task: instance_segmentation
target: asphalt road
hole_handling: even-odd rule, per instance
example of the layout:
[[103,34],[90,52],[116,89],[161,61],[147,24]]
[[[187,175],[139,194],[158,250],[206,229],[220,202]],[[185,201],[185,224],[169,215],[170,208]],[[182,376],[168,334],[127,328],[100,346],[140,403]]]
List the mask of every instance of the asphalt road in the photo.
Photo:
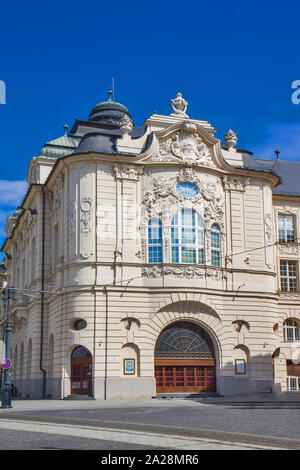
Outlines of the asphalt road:
[[[145,402],[145,406],[126,406],[126,402],[116,404],[103,407],[95,402],[80,402],[71,409],[61,403],[60,409],[46,409],[28,410],[16,409],[12,412],[8,410],[0,410],[0,450],[6,448],[7,442],[6,436],[1,440],[4,431],[1,427],[1,420],[9,420],[66,425],[112,430],[116,432],[127,430],[138,433],[146,433],[156,436],[160,434],[167,436],[180,436],[192,440],[202,439],[232,445],[236,444],[288,449],[300,449],[300,406],[296,403],[284,406],[277,404],[258,404],[242,403],[220,404],[186,403],[181,400],[170,403],[163,402],[155,404],[149,400]],[[136,444],[136,449],[159,448],[157,441],[151,446],[151,439],[146,440],[148,445],[131,442],[117,442],[118,434],[110,441],[106,439],[101,440],[102,433],[95,443],[92,438],[75,437],[77,448],[108,449],[108,448],[129,449]],[[8,439],[13,448],[29,448],[28,445],[37,445],[39,450],[45,447],[74,448],[74,440],[68,436],[58,439],[53,435],[44,439],[42,435],[34,440],[30,439],[30,431],[26,430],[22,439]],[[161,443],[162,448],[170,448],[167,441]],[[19,430],[9,430],[17,436]]]

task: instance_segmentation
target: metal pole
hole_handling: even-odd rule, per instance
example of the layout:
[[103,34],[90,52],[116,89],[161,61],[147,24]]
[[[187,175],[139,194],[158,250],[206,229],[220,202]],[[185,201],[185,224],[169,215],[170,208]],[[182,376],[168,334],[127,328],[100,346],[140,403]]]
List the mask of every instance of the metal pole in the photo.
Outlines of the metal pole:
[[[12,408],[11,402],[12,396],[11,381],[10,372],[10,368],[4,370],[4,386],[2,392],[2,404],[1,408]],[[9,304],[10,296],[10,290],[11,289],[7,288],[7,319],[5,333],[5,358],[8,359],[10,358],[11,340],[11,332],[12,330],[10,318],[10,308]]]

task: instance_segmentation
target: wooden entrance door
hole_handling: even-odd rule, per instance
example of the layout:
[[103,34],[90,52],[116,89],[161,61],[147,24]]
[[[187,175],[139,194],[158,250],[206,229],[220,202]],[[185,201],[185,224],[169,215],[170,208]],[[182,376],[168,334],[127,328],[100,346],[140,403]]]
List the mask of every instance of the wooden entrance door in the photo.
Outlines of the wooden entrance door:
[[162,362],[164,361],[155,361],[155,375],[156,379],[157,393],[191,393],[212,392],[216,392],[215,368],[214,361],[201,363],[207,365],[198,365],[202,362],[196,362],[192,365],[188,362],[184,365],[179,366],[175,361],[167,365]]
[[71,394],[88,395],[92,395],[92,358],[91,354],[87,349],[82,346],[78,346],[78,347],[74,349],[71,359]]
[[163,331],[158,339],[155,350],[155,375],[156,379],[157,393],[191,393],[212,392],[216,392],[215,362],[213,344],[207,333],[199,326],[189,322],[184,322],[180,321],[172,324]]

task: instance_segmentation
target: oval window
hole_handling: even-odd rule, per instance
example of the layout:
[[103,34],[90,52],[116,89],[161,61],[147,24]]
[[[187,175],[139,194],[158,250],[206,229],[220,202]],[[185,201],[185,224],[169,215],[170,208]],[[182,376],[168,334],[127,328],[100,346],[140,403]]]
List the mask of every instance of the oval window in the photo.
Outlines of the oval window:
[[179,183],[176,187],[176,191],[179,196],[187,198],[193,198],[197,196],[199,192],[199,188],[195,185],[190,183]]
[[77,330],[81,330],[86,328],[87,326],[87,322],[85,320],[81,319],[80,319],[76,321],[75,321],[74,325],[74,329]]

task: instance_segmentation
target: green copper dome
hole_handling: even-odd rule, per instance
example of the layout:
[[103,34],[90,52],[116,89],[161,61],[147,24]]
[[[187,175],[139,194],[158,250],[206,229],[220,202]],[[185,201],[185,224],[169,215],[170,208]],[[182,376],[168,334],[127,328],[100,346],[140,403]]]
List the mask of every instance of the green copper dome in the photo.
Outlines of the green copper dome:
[[111,125],[119,126],[119,122],[121,118],[125,115],[129,116],[131,118],[130,114],[125,106],[117,102],[112,101],[111,96],[112,92],[109,89],[109,100],[104,102],[98,103],[92,110],[89,115],[88,120]]

